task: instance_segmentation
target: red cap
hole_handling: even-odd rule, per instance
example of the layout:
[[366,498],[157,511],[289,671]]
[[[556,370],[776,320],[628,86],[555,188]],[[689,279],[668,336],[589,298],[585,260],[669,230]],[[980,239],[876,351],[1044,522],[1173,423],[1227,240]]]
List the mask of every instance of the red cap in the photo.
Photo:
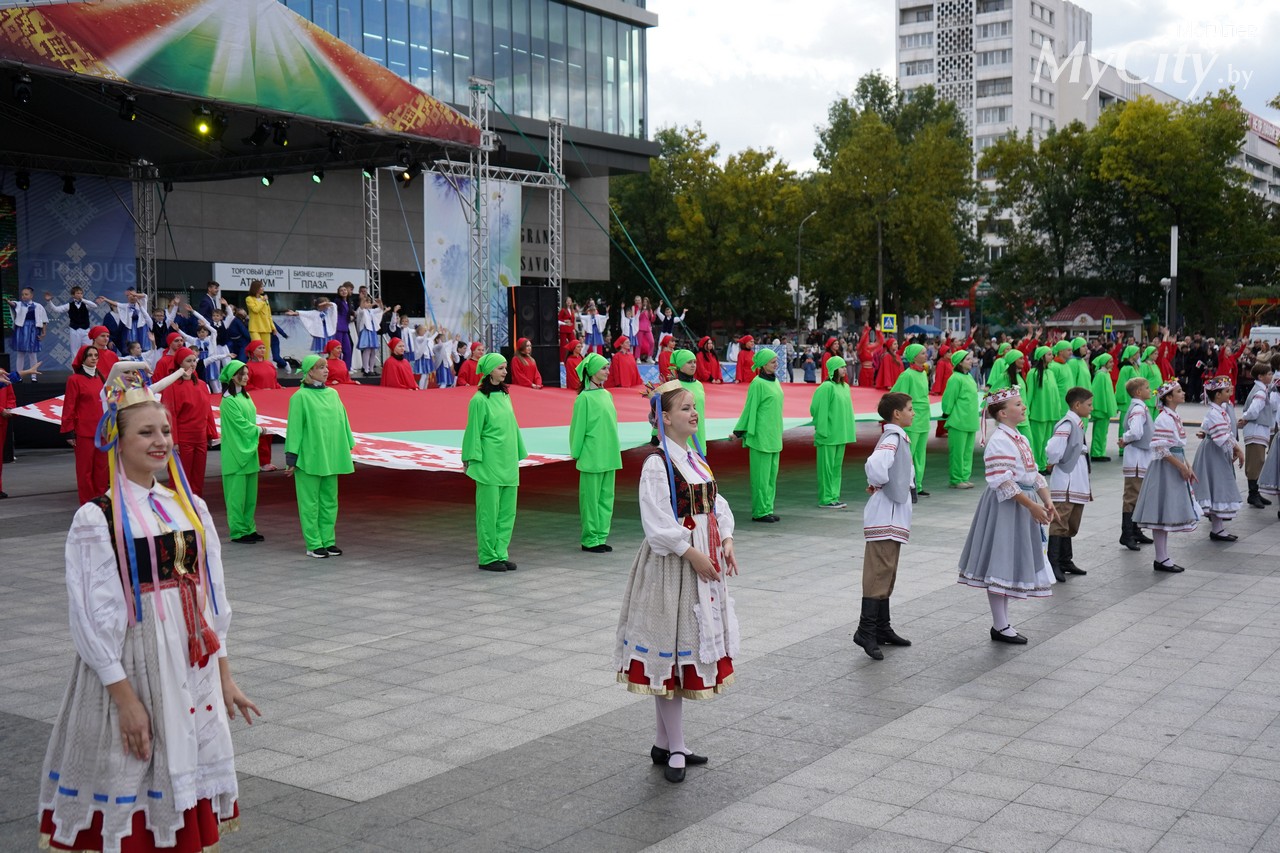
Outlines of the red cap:
[[613,343],[613,349],[621,349],[624,342],[629,342],[629,338],[624,335],[620,335]]
[[175,340],[184,340],[183,335],[178,332],[170,332],[165,339],[166,348],[172,347]]
[[88,336],[91,341],[104,334],[109,334],[109,331],[107,327],[103,325],[99,325],[91,328],[88,333]]
[[529,339],[526,337],[522,337],[517,340],[516,345],[516,350],[522,349],[526,343],[529,343]]
[[388,351],[394,354],[399,346],[404,346],[404,342],[403,339],[394,337],[389,339],[388,344]]
[[703,336],[699,341],[698,348],[701,349],[712,339],[708,336]]
[[661,346],[665,346],[674,340],[672,335],[668,334],[662,337],[659,344]]
[[470,351],[474,352],[483,347],[483,343],[478,341],[474,342],[470,345]]
[[896,345],[897,342],[895,337],[890,336],[886,338],[885,343],[886,346],[892,345]]
[[324,347],[324,351],[327,355],[333,352],[341,346],[341,341],[334,339],[327,342]]
[[838,339],[834,336],[830,336],[826,342],[825,347],[829,349],[833,343],[836,343]]
[[96,350],[97,348],[90,344],[81,346],[77,354],[73,360],[72,365],[73,369],[79,369],[82,365],[86,353],[88,349],[93,348]]
[[263,347],[264,345],[263,341],[255,339],[248,343],[245,350],[247,354],[255,352],[258,349]]
[[194,351],[185,346],[178,349],[173,355],[174,363],[174,370],[180,370],[183,362],[187,358],[196,355]]
[[742,337],[738,341],[740,345],[754,344],[754,337],[749,334]]

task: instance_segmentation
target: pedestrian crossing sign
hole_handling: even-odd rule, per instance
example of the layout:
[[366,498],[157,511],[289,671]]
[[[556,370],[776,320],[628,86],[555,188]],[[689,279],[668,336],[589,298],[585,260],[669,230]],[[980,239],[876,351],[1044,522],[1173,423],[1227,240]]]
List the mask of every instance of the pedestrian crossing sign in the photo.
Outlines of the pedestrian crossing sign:
[[1102,322],[1102,330],[1104,334],[1110,334],[1113,330],[1113,315],[1103,315]]
[[897,314],[883,314],[881,317],[880,331],[885,334],[897,334]]

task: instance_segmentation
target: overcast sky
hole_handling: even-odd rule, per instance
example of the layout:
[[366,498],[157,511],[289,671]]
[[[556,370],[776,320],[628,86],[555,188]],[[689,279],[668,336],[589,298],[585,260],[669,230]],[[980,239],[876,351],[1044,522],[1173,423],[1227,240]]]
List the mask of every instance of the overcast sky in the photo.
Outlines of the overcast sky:
[[[769,146],[798,171],[814,168],[815,127],[825,123],[828,107],[835,98],[850,93],[860,76],[877,69],[894,78],[895,2],[885,0],[648,0],[647,7],[659,15],[659,24],[648,36],[650,128],[701,122],[710,139],[720,143],[723,154]],[[1237,93],[1246,108],[1280,125],[1280,115],[1265,104],[1280,91],[1280,62],[1275,61],[1275,37],[1280,34],[1280,6],[1267,2],[1236,0],[1083,0],[1079,4],[1093,13],[1093,53],[1101,59],[1114,61],[1173,95],[1198,97],[1235,80]],[[1205,72],[1201,90],[1193,93],[1196,58]],[[1181,84],[1174,79],[1180,50],[1185,55]]]

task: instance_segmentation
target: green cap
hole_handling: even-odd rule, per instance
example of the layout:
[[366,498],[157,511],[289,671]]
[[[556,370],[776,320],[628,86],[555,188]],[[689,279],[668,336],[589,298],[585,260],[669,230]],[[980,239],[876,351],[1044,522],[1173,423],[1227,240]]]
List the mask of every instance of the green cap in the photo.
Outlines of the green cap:
[[752,361],[753,369],[758,371],[771,361],[777,359],[777,353],[767,348],[761,347],[755,351]]
[[1148,359],[1157,352],[1157,347],[1152,345],[1148,345],[1143,352],[1142,358],[1144,361]]
[[950,358],[952,365],[958,367],[963,360],[971,354],[968,349],[961,349],[951,354]]
[[1041,345],[1034,350],[1033,357],[1033,362],[1039,362],[1043,357],[1052,353],[1050,347]]
[[1139,352],[1139,348],[1135,345],[1128,345],[1123,349],[1120,361],[1127,362],[1135,355]]
[[593,352],[584,357],[580,363],[576,366],[576,372],[584,384],[600,370],[608,366],[608,362],[602,355]]
[[319,363],[325,360],[323,356],[319,354],[313,353],[308,355],[302,360],[301,367],[301,372],[304,377]]
[[1071,340],[1071,347],[1073,351],[1086,346],[1087,342],[1085,338],[1078,336]]
[[998,346],[997,351],[997,357],[1002,357],[1011,349],[1012,345],[1010,342],[1003,342]]
[[232,359],[228,364],[224,366],[219,375],[220,382],[227,385],[235,375],[246,367],[245,363],[241,361]]
[[507,363],[506,358],[499,353],[494,352],[490,352],[480,358],[477,364],[477,374],[482,377],[487,375],[496,367]]
[[828,377],[834,377],[835,371],[841,368],[845,368],[847,366],[847,362],[840,356],[832,356],[827,362]]
[[1055,356],[1061,352],[1072,350],[1073,346],[1071,342],[1066,340],[1060,340],[1053,345],[1052,351]]
[[922,345],[912,343],[903,349],[902,356],[905,365],[909,365],[913,363],[917,355],[925,350]]
[[1106,353],[1102,353],[1092,360],[1092,365],[1096,368],[1101,369],[1110,362],[1112,358],[1110,354]]
[[1002,358],[1005,365],[1012,364],[1021,359],[1024,358],[1024,354],[1021,350],[1015,349],[1010,349]]
[[696,357],[692,351],[685,349],[677,349],[672,354],[670,362],[673,368],[678,369],[688,362],[693,361]]

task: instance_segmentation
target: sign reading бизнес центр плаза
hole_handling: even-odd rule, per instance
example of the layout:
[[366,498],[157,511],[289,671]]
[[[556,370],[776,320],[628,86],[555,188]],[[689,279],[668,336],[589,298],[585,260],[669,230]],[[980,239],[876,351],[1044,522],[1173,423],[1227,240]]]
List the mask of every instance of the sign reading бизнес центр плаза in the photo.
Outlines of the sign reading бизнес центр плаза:
[[355,289],[366,284],[367,272],[361,269],[255,264],[213,263],[212,269],[213,280],[218,282],[225,291],[248,291],[251,283],[256,280],[263,280],[266,292],[283,292],[333,294],[342,283],[349,282]]

